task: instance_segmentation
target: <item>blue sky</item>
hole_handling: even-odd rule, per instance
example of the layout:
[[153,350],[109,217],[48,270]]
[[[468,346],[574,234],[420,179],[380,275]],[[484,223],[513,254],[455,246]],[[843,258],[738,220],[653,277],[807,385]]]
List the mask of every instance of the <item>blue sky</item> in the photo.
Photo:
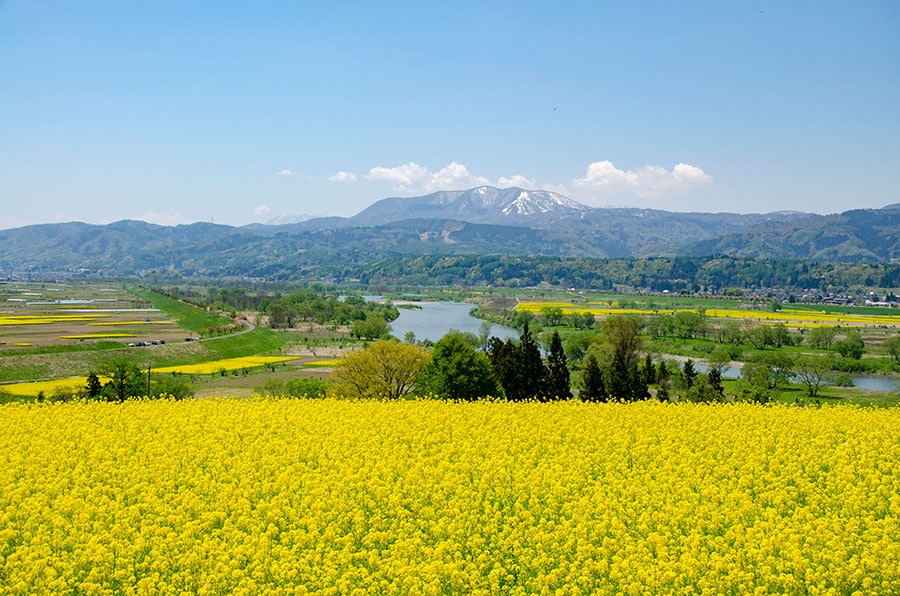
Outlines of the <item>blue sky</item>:
[[900,2],[694,2],[246,2],[0,1],[0,228],[59,221],[107,222],[130,218],[169,224],[203,221],[239,225],[287,214],[352,215],[378,199],[487,184],[551,189],[594,206],[633,206],[681,211],[759,212],[793,210],[828,213],[900,202]]

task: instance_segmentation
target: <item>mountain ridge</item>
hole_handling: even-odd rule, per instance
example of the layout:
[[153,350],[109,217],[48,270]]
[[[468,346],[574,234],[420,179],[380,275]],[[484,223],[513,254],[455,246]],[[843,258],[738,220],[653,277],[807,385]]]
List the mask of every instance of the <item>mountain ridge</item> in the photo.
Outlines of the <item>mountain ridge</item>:
[[328,217],[278,225],[254,224],[238,227],[202,222],[167,227],[129,219],[102,225],[77,222],[28,226],[0,232],[0,271],[85,271],[100,274],[129,275],[149,271],[175,271],[190,275],[215,276],[321,275],[389,258],[414,255],[512,255],[566,258],[703,257],[722,255],[743,258],[878,262],[900,261],[900,204],[876,210],[855,210],[829,215],[788,212],[757,214],[671,212],[653,209],[588,207],[554,192],[478,187],[464,191],[443,191],[419,197],[381,199],[350,218]]

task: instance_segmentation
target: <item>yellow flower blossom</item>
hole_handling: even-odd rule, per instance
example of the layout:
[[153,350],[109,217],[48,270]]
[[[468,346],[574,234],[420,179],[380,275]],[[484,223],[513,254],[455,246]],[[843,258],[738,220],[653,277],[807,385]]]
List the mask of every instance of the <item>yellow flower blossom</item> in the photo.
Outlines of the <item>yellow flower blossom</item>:
[[202,400],[0,405],[0,594],[74,593],[182,594],[431,593],[512,594],[900,594],[900,410],[847,407],[806,408],[650,403],[622,404],[311,400],[214,398]]

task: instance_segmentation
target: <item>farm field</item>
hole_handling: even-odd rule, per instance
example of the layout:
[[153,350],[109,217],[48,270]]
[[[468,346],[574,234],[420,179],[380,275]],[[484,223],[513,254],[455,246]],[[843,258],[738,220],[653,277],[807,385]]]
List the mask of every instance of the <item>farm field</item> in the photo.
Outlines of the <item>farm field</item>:
[[[23,284],[8,283],[0,286],[0,384],[16,383],[12,388],[17,395],[34,395],[38,390],[50,395],[42,383],[53,389],[71,385],[84,385],[83,380],[89,372],[104,373],[117,361],[128,361],[142,368],[177,370],[173,367],[218,362],[214,370],[263,365],[238,362],[233,359],[277,353],[284,340],[268,329],[254,329],[245,321],[234,322],[217,314],[182,303],[148,290],[95,284]],[[212,340],[200,342],[184,340],[200,337]],[[34,387],[20,382],[29,381]]]
[[0,406],[0,584],[8,594],[83,592],[189,593],[473,593],[894,594],[900,591],[900,442],[896,432],[900,410],[847,407],[795,408],[745,405],[526,403],[366,402],[323,400],[209,399],[205,400]]
[[[743,308],[724,308],[721,304],[714,308],[703,308],[702,312],[708,317],[716,319],[729,319],[755,321],[767,324],[783,323],[792,328],[831,327],[837,326],[860,327],[885,327],[896,328],[900,323],[900,315],[884,308],[883,314],[872,314],[868,312],[854,312],[850,309],[845,312],[830,312],[808,308],[783,307],[776,312]],[[682,310],[694,311],[694,308],[638,308],[619,305],[616,301],[604,302],[527,301],[521,301],[516,305],[515,310],[539,315],[547,309],[558,308],[565,314],[588,313],[602,317],[617,314],[651,315],[660,314],[669,314]]]
[[171,341],[184,339],[184,332],[171,317],[148,304],[137,296],[121,288],[92,286],[84,287],[65,285],[51,286],[24,284],[19,286],[1,285],[4,299],[0,304],[0,350],[7,353],[26,352],[23,348],[72,345],[81,342],[112,339],[121,340],[123,346],[131,342],[160,340]]

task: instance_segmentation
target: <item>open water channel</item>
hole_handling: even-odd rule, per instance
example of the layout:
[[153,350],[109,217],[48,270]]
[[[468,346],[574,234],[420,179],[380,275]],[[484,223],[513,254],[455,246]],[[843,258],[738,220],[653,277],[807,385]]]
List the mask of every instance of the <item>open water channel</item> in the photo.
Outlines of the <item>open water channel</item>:
[[[471,315],[472,304],[453,302],[417,302],[418,309],[399,308],[400,315],[397,319],[391,322],[392,335],[402,340],[407,332],[413,332],[417,341],[429,340],[435,342],[442,338],[451,329],[478,335],[482,320]],[[516,339],[521,335],[518,330],[493,323],[491,329],[491,335],[505,341],[508,337]]]

